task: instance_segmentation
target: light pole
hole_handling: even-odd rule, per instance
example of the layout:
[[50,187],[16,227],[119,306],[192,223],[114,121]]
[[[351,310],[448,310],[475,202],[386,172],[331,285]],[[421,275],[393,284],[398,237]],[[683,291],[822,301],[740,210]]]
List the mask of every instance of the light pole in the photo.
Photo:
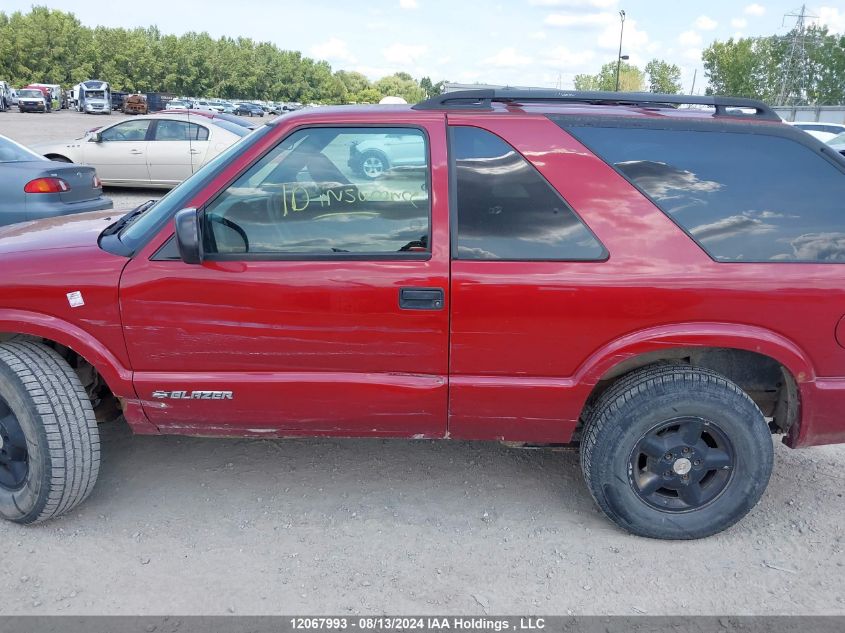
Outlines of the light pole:
[[[622,49],[622,45],[624,29],[624,25],[626,14],[624,10],[620,10],[619,14],[621,22],[620,33],[619,48],[617,61],[616,78],[616,91],[619,92],[620,82],[620,78],[621,62],[623,58],[621,51]],[[627,56],[624,57],[627,59]]]

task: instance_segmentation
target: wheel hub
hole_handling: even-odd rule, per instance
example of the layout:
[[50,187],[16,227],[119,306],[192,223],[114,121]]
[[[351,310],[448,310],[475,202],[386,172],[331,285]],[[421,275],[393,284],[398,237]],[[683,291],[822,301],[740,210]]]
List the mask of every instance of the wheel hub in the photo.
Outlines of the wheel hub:
[[731,480],[735,462],[735,454],[729,438],[716,423],[696,417],[682,417],[663,422],[645,433],[635,445],[629,460],[629,480],[637,496],[645,503],[662,511],[671,512],[682,512],[699,509],[715,500],[724,490]]
[[685,475],[691,471],[692,467],[692,463],[689,459],[685,458],[678,458],[674,463],[672,467],[674,472],[679,475]]

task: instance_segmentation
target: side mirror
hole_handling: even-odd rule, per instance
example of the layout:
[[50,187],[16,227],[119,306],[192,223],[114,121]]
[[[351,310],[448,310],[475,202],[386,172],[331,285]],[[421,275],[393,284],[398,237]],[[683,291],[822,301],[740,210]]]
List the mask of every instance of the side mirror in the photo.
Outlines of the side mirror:
[[95,131],[97,132],[92,132],[90,138],[89,137],[89,142],[93,142],[98,143],[102,142],[102,137],[100,131]]
[[201,246],[198,211],[194,208],[186,208],[177,212],[175,216],[175,232],[178,249],[180,257],[185,264],[200,264],[202,261],[202,250]]

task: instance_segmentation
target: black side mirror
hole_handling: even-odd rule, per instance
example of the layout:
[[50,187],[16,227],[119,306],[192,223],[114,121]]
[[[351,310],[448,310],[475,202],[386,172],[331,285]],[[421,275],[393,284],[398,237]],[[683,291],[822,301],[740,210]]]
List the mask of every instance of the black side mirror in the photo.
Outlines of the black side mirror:
[[202,261],[202,253],[198,213],[195,208],[186,208],[177,212],[175,216],[175,232],[178,249],[182,261],[188,264],[200,264]]

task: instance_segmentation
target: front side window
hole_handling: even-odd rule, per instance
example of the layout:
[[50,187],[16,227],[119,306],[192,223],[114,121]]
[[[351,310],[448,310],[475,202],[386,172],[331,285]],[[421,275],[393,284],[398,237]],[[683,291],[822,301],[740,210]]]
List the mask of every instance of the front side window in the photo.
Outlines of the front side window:
[[558,193],[529,162],[500,137],[481,129],[472,127],[452,127],[450,135],[451,148],[456,174],[458,230],[458,259],[575,261],[580,260],[600,260],[606,257],[605,249]]
[[425,136],[420,130],[408,128],[310,128],[293,133],[250,168],[206,207],[203,216],[204,253],[232,256],[250,255],[291,257],[315,255],[404,255],[410,253],[425,254],[429,252],[430,218],[428,154]]
[[656,129],[583,127],[569,127],[568,131],[637,186],[715,260],[729,262],[845,262],[845,173],[809,148],[788,138],[762,134]]
[[153,140],[160,141],[204,141],[208,140],[209,134],[208,129],[200,125],[184,121],[170,120],[158,120]]
[[118,124],[101,132],[100,137],[102,141],[108,142],[145,141],[147,133],[150,122],[149,120],[133,120]]

